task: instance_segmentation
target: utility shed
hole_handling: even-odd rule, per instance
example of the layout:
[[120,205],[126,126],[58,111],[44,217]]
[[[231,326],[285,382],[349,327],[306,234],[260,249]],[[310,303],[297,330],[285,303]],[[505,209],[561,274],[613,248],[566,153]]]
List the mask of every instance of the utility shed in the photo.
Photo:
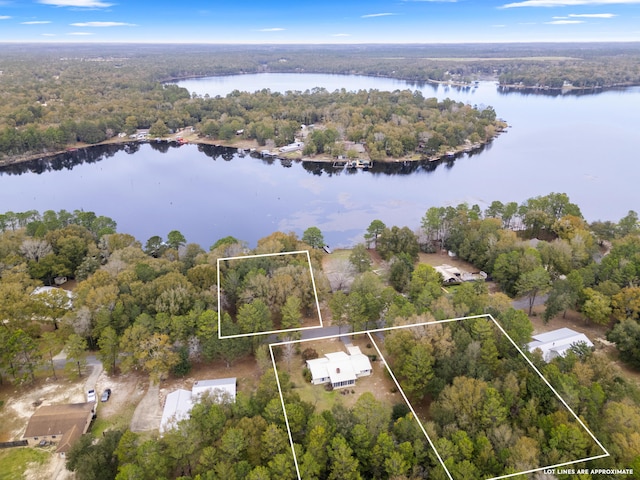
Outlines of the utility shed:
[[568,351],[572,346],[583,343],[590,347],[594,346],[592,342],[583,334],[565,327],[560,329],[531,336],[534,340],[527,345],[529,351],[533,352],[538,349],[542,352],[543,358],[546,362],[550,362],[554,358],[558,356],[565,356]]

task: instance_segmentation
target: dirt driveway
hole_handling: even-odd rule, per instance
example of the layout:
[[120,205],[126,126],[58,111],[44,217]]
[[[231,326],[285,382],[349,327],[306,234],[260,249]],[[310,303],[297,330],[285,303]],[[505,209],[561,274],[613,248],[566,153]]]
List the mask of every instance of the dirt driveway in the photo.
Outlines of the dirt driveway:
[[130,424],[130,430],[133,432],[151,431],[159,428],[162,415],[162,409],[160,405],[159,385],[156,383],[151,383],[144,396],[135,409]]

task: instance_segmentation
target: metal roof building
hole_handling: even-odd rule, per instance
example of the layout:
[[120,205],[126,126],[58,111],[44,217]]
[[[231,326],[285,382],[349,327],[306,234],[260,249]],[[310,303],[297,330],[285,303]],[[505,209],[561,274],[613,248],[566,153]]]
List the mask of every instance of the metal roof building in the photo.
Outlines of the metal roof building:
[[532,352],[538,349],[542,352],[543,358],[546,362],[550,362],[554,358],[558,356],[565,356],[571,347],[580,343],[583,343],[590,347],[594,346],[592,342],[583,334],[565,327],[560,329],[531,336],[534,340],[527,345],[528,350]]
[[190,411],[197,402],[206,394],[212,396],[219,402],[235,401],[236,393],[236,377],[228,378],[196,381],[193,386],[191,391],[183,389],[179,389],[168,394],[165,401],[159,431],[161,435],[168,430],[174,428],[179,421],[189,418]]

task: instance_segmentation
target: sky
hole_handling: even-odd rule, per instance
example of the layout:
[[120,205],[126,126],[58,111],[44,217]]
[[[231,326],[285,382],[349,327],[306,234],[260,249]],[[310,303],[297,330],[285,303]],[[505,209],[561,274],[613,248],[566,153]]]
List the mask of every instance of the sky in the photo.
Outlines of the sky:
[[314,44],[411,43],[640,41],[640,0],[354,0],[310,0],[207,0],[0,0],[0,42],[60,42],[93,43],[116,42],[249,44]]

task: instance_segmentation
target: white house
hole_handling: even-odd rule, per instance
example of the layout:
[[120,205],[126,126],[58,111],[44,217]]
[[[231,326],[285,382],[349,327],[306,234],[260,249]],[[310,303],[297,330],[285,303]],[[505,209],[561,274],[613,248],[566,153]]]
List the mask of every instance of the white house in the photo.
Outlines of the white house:
[[236,393],[236,377],[220,379],[195,381],[191,391],[180,389],[170,393],[166,397],[159,429],[161,435],[168,430],[175,428],[180,421],[188,418],[193,405],[199,401],[206,394],[212,396],[218,401],[224,402],[229,401],[235,401]]
[[576,332],[568,328],[562,328],[560,329],[532,336],[534,340],[527,345],[528,351],[533,352],[538,349],[542,352],[543,358],[546,362],[550,362],[554,358],[558,356],[565,356],[568,351],[572,346],[583,343],[590,347],[594,346],[592,342],[584,334]]
[[297,151],[295,150],[300,150],[304,148],[304,143],[302,142],[297,141],[280,148],[279,151],[283,153]]
[[363,376],[369,376],[372,372],[372,367],[368,357],[361,352],[358,346],[348,346],[349,354],[342,352],[327,353],[324,357],[315,359],[307,360],[307,366],[311,373],[311,383],[315,385],[329,383],[335,388],[341,388],[355,385],[356,379]]

